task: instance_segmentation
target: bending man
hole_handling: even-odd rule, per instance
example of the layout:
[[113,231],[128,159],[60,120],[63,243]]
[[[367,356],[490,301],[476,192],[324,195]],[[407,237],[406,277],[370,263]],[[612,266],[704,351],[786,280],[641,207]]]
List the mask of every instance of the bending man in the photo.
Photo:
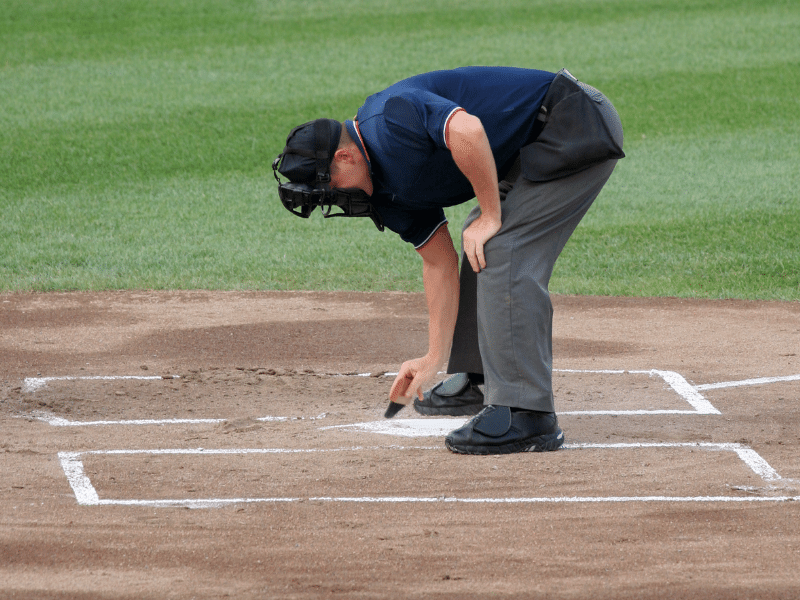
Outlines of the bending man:
[[[617,113],[604,95],[563,70],[558,73],[507,67],[468,67],[423,74],[403,80],[368,98],[352,120],[341,123],[321,118],[294,129],[275,167],[293,182],[307,185],[335,197],[336,190],[357,190],[366,201],[366,210],[380,228],[387,227],[413,245],[423,259],[423,279],[429,311],[429,353],[403,363],[390,391],[391,403],[410,404],[423,414],[478,414],[444,439],[448,448],[459,453],[480,454],[555,450],[565,440],[556,418],[552,387],[552,310],[548,286],[554,264],[573,231],[610,176],[622,153],[622,128]],[[474,199],[478,201],[463,226],[461,272],[442,208]],[[457,374],[423,394],[448,357],[448,372]],[[343,210],[355,212],[354,205],[341,203]]]

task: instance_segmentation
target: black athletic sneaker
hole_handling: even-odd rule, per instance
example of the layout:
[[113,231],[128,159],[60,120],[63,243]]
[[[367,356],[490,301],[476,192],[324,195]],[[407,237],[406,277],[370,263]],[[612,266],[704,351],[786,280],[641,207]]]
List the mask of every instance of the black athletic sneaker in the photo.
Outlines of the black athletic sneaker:
[[451,451],[463,454],[503,454],[521,452],[539,452],[556,450],[564,443],[564,435],[559,427],[555,413],[515,410],[502,406],[488,405],[461,428],[455,430],[446,436],[445,445]]
[[484,394],[477,385],[471,382],[467,373],[457,373],[446,380],[436,385],[430,390],[424,392],[422,401],[414,399],[414,407],[417,412],[427,416],[438,415],[461,416],[475,415],[483,409]]

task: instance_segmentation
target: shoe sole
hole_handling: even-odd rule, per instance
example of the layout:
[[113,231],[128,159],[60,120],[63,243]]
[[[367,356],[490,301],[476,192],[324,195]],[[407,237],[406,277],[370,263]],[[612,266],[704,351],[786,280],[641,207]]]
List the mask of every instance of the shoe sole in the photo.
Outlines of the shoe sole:
[[428,416],[471,416],[477,414],[484,408],[484,404],[466,404],[462,406],[444,407],[432,407],[421,404],[415,399],[414,408],[418,413]]
[[445,438],[445,446],[451,451],[458,454],[481,455],[506,454],[525,452],[540,452],[555,451],[563,445],[565,438],[562,430],[558,428],[558,431],[553,433],[509,444],[498,446],[458,446],[451,444],[448,438]]

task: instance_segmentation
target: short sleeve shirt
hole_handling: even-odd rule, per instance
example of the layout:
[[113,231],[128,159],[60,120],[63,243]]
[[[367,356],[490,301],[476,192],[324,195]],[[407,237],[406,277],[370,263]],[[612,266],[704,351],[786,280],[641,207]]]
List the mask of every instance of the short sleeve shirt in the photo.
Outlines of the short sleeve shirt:
[[443,208],[463,203],[475,196],[470,184],[456,165],[447,146],[446,134],[448,121],[461,108],[480,119],[487,134],[498,169],[501,174],[516,157],[518,152],[530,139],[541,103],[555,74],[543,71],[508,67],[466,67],[459,69],[426,73],[399,82],[368,98],[357,113],[358,132],[351,121],[347,123],[352,138],[364,147],[369,158],[374,189],[372,201],[387,227],[417,248],[421,247],[442,224],[446,223]]

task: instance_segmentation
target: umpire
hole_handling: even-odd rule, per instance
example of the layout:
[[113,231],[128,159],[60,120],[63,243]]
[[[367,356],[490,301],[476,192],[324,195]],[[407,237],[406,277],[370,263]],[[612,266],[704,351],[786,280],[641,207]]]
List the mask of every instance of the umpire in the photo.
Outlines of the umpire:
[[[275,166],[290,181],[313,185],[321,194],[356,189],[368,200],[369,212],[381,230],[385,226],[413,245],[423,259],[423,280],[429,312],[429,349],[427,355],[404,362],[390,390],[390,401],[401,405],[412,402],[421,414],[477,415],[445,438],[446,447],[457,453],[482,454],[556,450],[565,440],[556,418],[552,388],[552,309],[548,286],[555,260],[608,179],[622,153],[623,137],[619,115],[605,96],[562,69],[559,73],[508,67],[468,67],[413,76],[367,98],[354,119],[342,123],[322,118],[293,129]],[[467,217],[462,232],[462,263],[459,277],[458,260],[442,208],[465,202],[475,197],[478,204]],[[456,374],[423,394],[449,355],[448,372]]]

